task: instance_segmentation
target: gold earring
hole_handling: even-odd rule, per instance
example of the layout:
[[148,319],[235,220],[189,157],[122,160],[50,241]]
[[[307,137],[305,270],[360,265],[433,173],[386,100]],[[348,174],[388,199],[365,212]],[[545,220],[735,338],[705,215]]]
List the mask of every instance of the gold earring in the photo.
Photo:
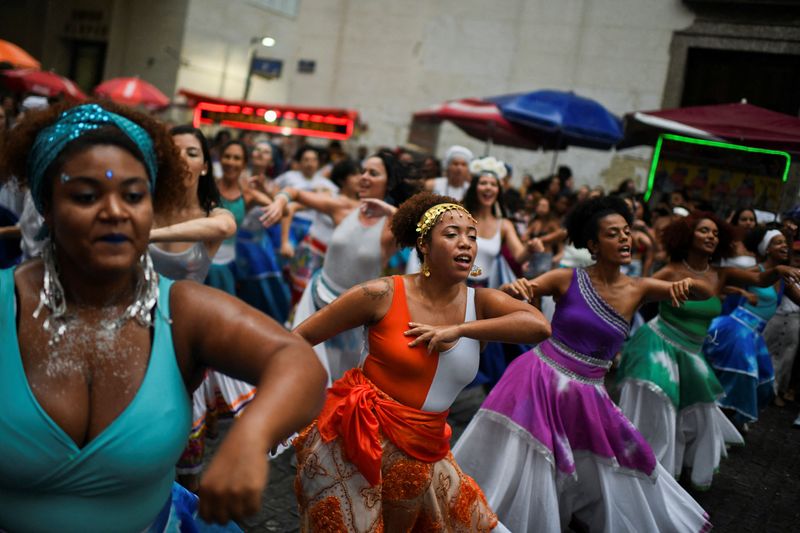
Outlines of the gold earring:
[[430,269],[426,261],[424,259],[420,271],[423,276],[427,278],[428,276],[429,278],[431,274]]
[[481,276],[483,272],[481,267],[474,264],[473,268],[470,273],[470,276],[474,277]]

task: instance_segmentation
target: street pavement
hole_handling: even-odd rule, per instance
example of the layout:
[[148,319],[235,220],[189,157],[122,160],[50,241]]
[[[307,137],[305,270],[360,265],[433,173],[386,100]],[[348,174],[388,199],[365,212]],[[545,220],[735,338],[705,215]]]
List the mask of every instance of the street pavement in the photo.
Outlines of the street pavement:
[[[770,406],[746,436],[746,446],[730,449],[728,458],[723,463],[711,489],[705,492],[690,491],[711,517],[715,532],[779,532],[800,531],[800,429],[791,426],[800,409],[800,404],[791,403],[785,408]],[[298,518],[293,486],[295,468],[292,464],[293,453],[288,451],[270,463],[270,476],[268,488],[264,494],[261,512],[241,524],[246,532],[298,532]],[[450,421],[456,442],[484,397],[479,387],[462,393],[451,411]],[[228,421],[221,421],[221,438],[228,426]],[[218,439],[208,444],[212,455],[218,443]]]

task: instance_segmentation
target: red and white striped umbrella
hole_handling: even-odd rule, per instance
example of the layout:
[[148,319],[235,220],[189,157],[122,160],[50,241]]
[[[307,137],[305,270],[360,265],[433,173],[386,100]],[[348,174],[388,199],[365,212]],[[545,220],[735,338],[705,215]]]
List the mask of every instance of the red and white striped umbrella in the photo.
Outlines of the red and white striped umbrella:
[[62,95],[69,99],[76,100],[83,100],[87,97],[74,82],[53,72],[30,69],[17,69],[15,70],[0,70],[4,82],[11,90],[22,93],[32,93],[47,97]]
[[448,101],[419,112],[413,114],[413,121],[438,123],[444,121],[449,121],[469,135],[477,139],[494,143],[494,144],[535,150],[539,147],[539,143],[535,135],[527,128],[512,123],[503,117],[498,107],[494,103],[475,98]]
[[168,97],[153,85],[136,77],[123,77],[121,78],[116,78],[105,81],[96,87],[93,91],[95,95],[106,98],[121,104],[133,106],[142,106],[151,110],[160,109],[168,106],[170,102]]

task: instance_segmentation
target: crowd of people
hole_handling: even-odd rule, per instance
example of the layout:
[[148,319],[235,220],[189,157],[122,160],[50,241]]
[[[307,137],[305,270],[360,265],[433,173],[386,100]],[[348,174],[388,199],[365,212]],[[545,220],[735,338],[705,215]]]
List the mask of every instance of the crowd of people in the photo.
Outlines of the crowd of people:
[[[441,159],[399,147],[348,153],[338,141],[321,148],[298,139],[219,131],[211,142],[196,127],[166,125],[134,109],[98,102],[31,107],[1,137],[0,231],[0,379],[7,394],[0,415],[0,531],[174,531],[238,529],[236,521],[258,510],[271,456],[293,449],[297,459],[296,496],[302,531],[560,531],[570,527],[592,531],[707,531],[711,519],[679,481],[683,475],[693,488],[708,490],[730,446],[741,445],[765,405],[793,403],[800,365],[793,365],[800,342],[800,271],[796,267],[798,217],[793,210],[764,225],[753,207],[720,214],[682,190],[646,204],[630,179],[611,192],[576,184],[568,166],[540,181],[526,174],[517,188],[510,165],[451,146]],[[446,417],[463,389],[484,389],[488,396],[456,444]],[[219,417],[236,419],[212,461],[204,461],[205,440],[216,435]]]

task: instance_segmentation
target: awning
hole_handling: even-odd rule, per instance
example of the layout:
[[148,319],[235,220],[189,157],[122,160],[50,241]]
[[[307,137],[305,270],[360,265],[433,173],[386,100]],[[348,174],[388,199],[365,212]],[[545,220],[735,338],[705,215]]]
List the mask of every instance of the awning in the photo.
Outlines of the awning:
[[310,107],[271,104],[247,101],[222,99],[182,89],[178,93],[186,98],[188,105],[194,108],[193,124],[197,127],[203,124],[218,124],[225,127],[261,131],[285,135],[296,135],[341,140],[350,139],[359,123],[359,114],[354,110],[338,108]]
[[800,153],[800,118],[794,117],[745,103],[737,103],[628,113],[625,117],[625,136],[619,148],[645,144],[654,145],[660,133],[675,133],[694,137],[726,141],[749,146]]

